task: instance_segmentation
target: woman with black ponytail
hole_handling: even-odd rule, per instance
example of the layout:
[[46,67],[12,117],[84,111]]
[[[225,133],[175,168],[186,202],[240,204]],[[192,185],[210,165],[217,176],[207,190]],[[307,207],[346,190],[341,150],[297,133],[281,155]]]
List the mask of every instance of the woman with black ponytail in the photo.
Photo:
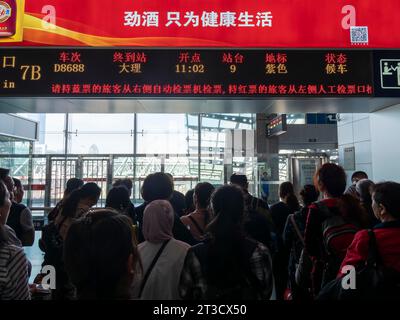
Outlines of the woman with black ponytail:
[[288,216],[297,212],[300,208],[298,200],[295,194],[293,184],[290,182],[283,182],[279,187],[279,194],[281,201],[271,206],[271,214],[277,235],[276,242],[277,249],[273,257],[274,272],[277,300],[289,299],[285,295],[285,290],[287,290],[288,271],[289,253],[289,248],[286,247],[283,241],[283,232]]
[[193,198],[196,209],[191,213],[180,218],[182,222],[190,231],[192,235],[197,241],[201,241],[204,239],[206,226],[207,226],[211,219],[209,207],[211,196],[215,189],[213,185],[207,182],[199,183],[195,186]]
[[95,183],[86,183],[80,188],[72,192],[65,202],[62,208],[61,213],[56,219],[56,224],[59,228],[59,232],[62,238],[65,239],[69,228],[71,224],[74,220],[83,216],[89,211],[91,207],[95,205],[98,201],[101,192],[101,188]]
[[[77,189],[70,193],[68,197],[63,202],[59,213],[53,221],[43,227],[42,233],[42,237],[40,241],[42,251],[45,252],[43,265],[52,265],[56,270],[56,281],[57,285],[56,289],[52,290],[52,298],[56,300],[73,299],[75,296],[75,289],[71,283],[65,270],[63,258],[63,250],[64,242],[67,236],[71,224],[78,219],[85,216],[89,212],[90,208],[96,204],[99,198],[102,189],[95,183],[85,183],[82,187]],[[37,281],[44,275],[39,274]]]
[[295,194],[293,184],[290,182],[283,182],[279,187],[279,194],[281,201],[271,206],[271,213],[276,230],[279,235],[282,235],[288,216],[297,212],[300,208],[299,202]]
[[191,248],[187,255],[181,276],[180,287],[180,296],[185,299],[237,299],[244,300],[269,299],[271,295],[273,286],[271,257],[268,249],[260,243],[246,237],[243,231],[244,201],[242,190],[235,186],[228,185],[219,188],[212,194],[211,205],[215,217],[208,226],[207,230],[211,237],[204,242]]

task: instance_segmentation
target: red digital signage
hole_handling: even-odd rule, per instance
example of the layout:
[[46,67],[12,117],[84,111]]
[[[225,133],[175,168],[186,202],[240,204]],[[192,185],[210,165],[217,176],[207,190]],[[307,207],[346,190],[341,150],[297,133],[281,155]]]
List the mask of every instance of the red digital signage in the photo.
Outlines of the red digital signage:
[[372,97],[374,93],[372,66],[372,52],[368,50],[330,50],[214,49],[157,49],[123,48],[10,48],[0,50],[0,96],[23,97],[89,97],[208,98],[213,99],[287,97]]
[[116,1],[94,0],[0,0],[0,46],[80,46],[113,47],[119,46],[132,47],[196,47],[245,48],[400,48],[400,34],[398,24],[400,0],[334,0],[153,0],[120,0]]

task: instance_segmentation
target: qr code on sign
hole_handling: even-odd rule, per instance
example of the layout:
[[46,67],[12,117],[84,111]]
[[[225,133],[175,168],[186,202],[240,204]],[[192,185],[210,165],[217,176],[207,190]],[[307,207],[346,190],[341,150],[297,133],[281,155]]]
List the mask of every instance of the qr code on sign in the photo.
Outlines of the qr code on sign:
[[354,45],[361,44],[368,44],[368,27],[364,26],[354,26],[350,27],[350,32],[351,44],[356,44]]

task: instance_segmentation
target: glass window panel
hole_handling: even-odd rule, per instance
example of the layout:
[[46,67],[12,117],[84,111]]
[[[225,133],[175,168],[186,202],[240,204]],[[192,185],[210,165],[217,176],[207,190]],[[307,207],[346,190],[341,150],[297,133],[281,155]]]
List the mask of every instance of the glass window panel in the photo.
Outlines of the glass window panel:
[[31,191],[32,207],[43,207],[45,204],[45,196],[46,174],[46,158],[34,158],[33,161],[32,180],[32,184],[30,187]]
[[68,152],[74,154],[126,154],[133,153],[133,143],[134,118],[133,114],[71,114],[69,117],[69,148]]
[[64,153],[64,142],[65,118],[65,114],[36,114],[20,113],[19,116],[32,120],[39,122],[39,140],[34,142],[34,154],[46,154]]
[[184,154],[188,153],[189,147],[189,137],[191,135],[187,125],[188,121],[186,114],[138,114],[137,123],[138,127],[137,132],[137,139],[138,143],[137,150],[138,154]]
[[64,154],[65,150],[64,151],[64,146],[65,140],[64,133],[49,133],[47,132],[43,134],[43,139],[40,139],[39,142],[35,142],[34,147],[34,153],[37,154]]
[[153,156],[145,156],[141,157],[136,157],[136,178],[134,182],[134,197],[136,205],[143,202],[140,191],[143,182],[146,176],[152,173],[159,172],[161,171],[161,158]]
[[127,133],[123,134],[113,133],[80,133],[79,135],[71,134],[69,137],[69,153],[72,154],[133,154],[133,135]]
[[91,133],[121,133],[119,134],[126,133],[131,134],[134,128],[134,114],[118,114],[110,113],[108,114],[69,114],[69,130],[73,132],[78,131],[78,135],[80,132]]
[[17,139],[4,136],[0,136],[0,154],[29,154],[30,146],[30,142],[28,141],[22,141]]

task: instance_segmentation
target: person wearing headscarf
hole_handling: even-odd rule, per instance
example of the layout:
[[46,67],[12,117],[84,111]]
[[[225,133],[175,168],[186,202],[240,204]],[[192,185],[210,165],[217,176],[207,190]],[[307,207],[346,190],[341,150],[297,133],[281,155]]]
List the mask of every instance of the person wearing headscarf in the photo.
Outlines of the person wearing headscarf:
[[186,255],[190,246],[184,242],[174,239],[172,230],[174,223],[174,210],[168,200],[156,200],[149,203],[144,210],[142,231],[145,241],[139,244],[138,250],[142,260],[143,272],[134,285],[133,292],[135,298],[147,300],[173,300],[180,299],[178,288],[181,273]]

